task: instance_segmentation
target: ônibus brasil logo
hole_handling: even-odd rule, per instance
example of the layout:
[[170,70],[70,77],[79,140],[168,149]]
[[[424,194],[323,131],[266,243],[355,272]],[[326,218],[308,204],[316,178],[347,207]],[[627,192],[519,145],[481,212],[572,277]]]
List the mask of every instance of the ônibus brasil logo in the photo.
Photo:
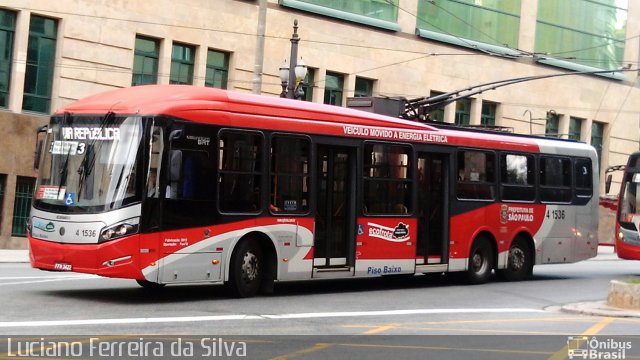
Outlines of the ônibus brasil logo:
[[569,336],[567,342],[567,350],[569,359],[586,359],[590,360],[601,359],[626,359],[626,351],[632,348],[631,342],[627,341],[618,341],[610,338],[603,340],[595,337],[581,336]]

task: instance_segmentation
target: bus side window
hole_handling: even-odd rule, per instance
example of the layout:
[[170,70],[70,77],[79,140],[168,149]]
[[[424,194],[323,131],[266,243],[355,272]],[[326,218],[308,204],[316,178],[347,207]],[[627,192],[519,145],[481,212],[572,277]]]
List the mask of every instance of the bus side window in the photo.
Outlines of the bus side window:
[[495,198],[495,154],[487,152],[467,150],[459,151],[457,156],[458,166],[457,198],[461,199],[480,200],[490,200]]
[[218,164],[218,208],[223,212],[253,213],[261,211],[261,187],[262,171],[263,137],[260,133],[224,130],[219,133],[218,148],[219,159]]
[[272,138],[270,152],[271,190],[269,204],[270,202],[269,210],[273,213],[306,213],[309,209],[309,178],[310,140],[306,138],[281,135],[276,135]]

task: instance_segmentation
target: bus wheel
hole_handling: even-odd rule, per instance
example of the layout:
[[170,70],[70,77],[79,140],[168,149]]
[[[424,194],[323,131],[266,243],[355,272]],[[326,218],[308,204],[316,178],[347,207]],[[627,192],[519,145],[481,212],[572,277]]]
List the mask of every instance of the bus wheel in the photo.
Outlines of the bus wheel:
[[136,280],[136,281],[143,289],[155,291],[161,289],[166,285],[164,284],[163,284],[146,280]]
[[484,237],[479,237],[474,242],[470,252],[467,276],[468,283],[477,284],[484,283],[488,281],[492,271],[494,263],[494,252],[489,240]]
[[509,250],[507,262],[507,267],[498,271],[499,278],[509,281],[518,281],[526,279],[531,273],[533,265],[533,259],[532,254],[526,242],[523,238],[518,237],[513,241]]
[[255,296],[259,291],[262,279],[263,259],[261,249],[255,240],[244,240],[239,243],[234,251],[230,262],[228,287],[234,296],[243,298]]

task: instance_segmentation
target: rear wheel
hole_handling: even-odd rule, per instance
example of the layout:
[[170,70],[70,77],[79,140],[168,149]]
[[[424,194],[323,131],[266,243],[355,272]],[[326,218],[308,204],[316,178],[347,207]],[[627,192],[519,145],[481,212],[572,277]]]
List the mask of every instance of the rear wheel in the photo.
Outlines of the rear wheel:
[[227,284],[233,296],[245,298],[255,296],[259,291],[263,275],[263,270],[264,266],[262,252],[256,240],[249,239],[240,242],[237,246],[232,255],[229,271],[229,279]]
[[484,283],[488,281],[491,275],[495,261],[495,257],[493,249],[489,240],[484,237],[479,237],[474,242],[470,251],[467,275],[467,279],[469,283],[476,284]]
[[531,274],[533,266],[533,255],[527,243],[524,239],[519,237],[519,238],[514,239],[509,250],[507,263],[507,267],[498,271],[498,275],[503,279],[509,281],[518,281],[526,279]]

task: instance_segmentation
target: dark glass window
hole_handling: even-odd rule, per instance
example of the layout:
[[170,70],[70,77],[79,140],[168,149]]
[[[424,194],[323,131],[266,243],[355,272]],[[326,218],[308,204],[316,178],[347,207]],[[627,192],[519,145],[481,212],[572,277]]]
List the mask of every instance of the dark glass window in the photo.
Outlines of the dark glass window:
[[580,141],[581,139],[581,132],[582,127],[583,119],[578,118],[574,117],[570,117],[569,132],[569,134],[568,138],[572,140],[576,140]]
[[304,138],[287,136],[274,136],[271,143],[271,178],[270,211],[274,213],[306,213],[309,208],[309,176],[310,142],[308,138]]
[[172,51],[172,56],[170,76],[170,84],[187,84],[189,85],[193,83],[193,78],[195,58],[195,47],[182,44],[174,43]]
[[535,159],[532,155],[510,154],[501,154],[501,184],[502,200],[533,201],[536,195],[535,188]]
[[354,96],[357,97],[369,97],[373,95],[373,80],[363,78],[359,77],[356,77]]
[[464,126],[470,124],[471,100],[469,99],[463,99],[456,101],[455,124],[459,126]]
[[492,102],[483,101],[482,104],[481,121],[481,125],[485,126],[492,127],[496,125],[496,118],[497,104]]
[[383,214],[394,215],[400,215],[412,212],[411,196],[412,192],[411,167],[411,150],[409,146],[367,143],[364,152],[364,214],[379,215]]
[[571,192],[572,173],[571,164],[571,160],[567,158],[542,156],[540,158],[540,199],[544,202],[562,202],[566,203],[571,202],[572,197]]
[[467,150],[458,152],[457,159],[458,178],[457,187],[457,197],[460,199],[474,199],[489,200],[495,198],[495,155],[492,153],[477,151],[471,151]]
[[137,36],[135,40],[135,48],[133,69],[132,82],[132,86],[147,84],[156,84],[158,77],[159,51],[159,41],[155,39],[139,36]]
[[23,177],[18,177],[16,185],[15,199],[12,226],[12,236],[21,237],[26,237],[26,225],[30,212],[31,205],[35,184],[35,178]]
[[7,107],[8,105],[9,89],[11,77],[11,69],[13,53],[13,46],[15,33],[16,19],[16,13],[9,11],[0,9],[0,107]]
[[554,112],[547,112],[547,115],[545,127],[545,136],[550,137],[559,137],[559,115]]
[[224,212],[261,212],[261,191],[262,171],[261,157],[263,153],[263,138],[261,134],[249,132],[229,131],[220,132],[218,143],[219,147],[219,209]]
[[585,197],[590,198],[593,193],[593,177],[592,164],[590,159],[586,158],[580,158],[575,160],[574,167],[575,184],[576,192],[576,197]]
[[207,60],[205,80],[205,86],[224,89],[227,89],[229,66],[229,53],[209,49],[207,55]]
[[324,100],[324,104],[327,104],[341,106],[342,104],[344,77],[344,76],[340,74],[333,73],[327,72],[326,76],[325,85]]
[[45,113],[49,113],[50,109],[53,75],[55,67],[55,55],[57,31],[57,21],[55,20],[38,16],[31,16],[28,44],[23,101],[22,109],[25,110]]

